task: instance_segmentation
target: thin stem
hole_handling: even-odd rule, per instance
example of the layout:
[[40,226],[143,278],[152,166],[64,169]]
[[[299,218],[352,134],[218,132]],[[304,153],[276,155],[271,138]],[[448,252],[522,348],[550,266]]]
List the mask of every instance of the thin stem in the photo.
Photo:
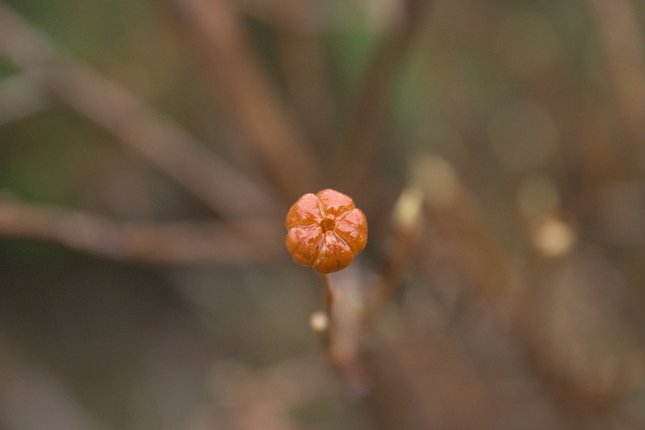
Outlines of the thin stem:
[[281,193],[290,200],[312,188],[316,182],[318,166],[310,144],[289,109],[285,107],[277,90],[263,71],[245,28],[236,12],[234,3],[224,0],[174,0],[189,32],[201,50],[202,58],[217,92],[214,97],[219,101],[226,100],[225,105],[243,137],[242,143],[249,145],[249,153],[257,158],[270,179]]
[[325,297],[325,312],[328,318],[332,318],[332,311],[335,298],[333,291],[330,284],[329,277],[326,273],[323,276],[324,283]]
[[334,324],[334,317],[333,312],[334,308],[335,298],[330,282],[328,274],[322,274],[323,281],[324,295],[324,313],[327,319],[327,324],[323,334],[323,344],[328,353],[332,362],[331,356],[332,338],[332,333],[335,329]]
[[367,384],[365,373],[362,367],[360,353],[363,337],[365,332],[362,323],[363,308],[362,303],[363,297],[360,290],[360,286],[354,280],[344,276],[352,272],[350,268],[331,277],[327,275],[323,275],[325,294],[325,312],[328,317],[327,329],[323,337],[323,343],[328,361],[333,368],[348,385],[358,394],[366,392]]

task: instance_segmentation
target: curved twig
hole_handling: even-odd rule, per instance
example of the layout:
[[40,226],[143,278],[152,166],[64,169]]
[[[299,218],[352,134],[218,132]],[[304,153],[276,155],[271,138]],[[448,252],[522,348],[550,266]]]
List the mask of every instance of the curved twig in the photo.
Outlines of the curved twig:
[[261,70],[259,63],[252,50],[243,27],[232,6],[225,0],[174,0],[191,34],[199,44],[203,58],[217,88],[216,99],[225,101],[244,138],[244,143],[248,144],[263,166],[269,177],[287,199],[291,200],[313,188],[316,181],[318,167],[305,136],[299,129],[295,120],[282,103],[276,90]]

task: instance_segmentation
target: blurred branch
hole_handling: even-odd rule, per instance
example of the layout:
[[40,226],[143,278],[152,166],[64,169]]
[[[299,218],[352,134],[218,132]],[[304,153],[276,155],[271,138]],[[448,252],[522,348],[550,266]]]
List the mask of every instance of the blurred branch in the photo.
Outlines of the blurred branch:
[[325,276],[326,313],[328,317],[327,326],[323,336],[325,352],[328,362],[346,384],[358,395],[365,394],[369,387],[370,383],[363,367],[360,356],[365,338],[366,330],[364,323],[364,313],[368,291],[365,289],[367,272],[353,265],[345,269]]
[[33,86],[27,77],[23,76],[14,76],[0,81],[0,126],[28,117],[42,111],[48,107],[48,103],[45,97],[37,90]]
[[197,40],[207,67],[217,91],[216,98],[222,100],[224,108],[229,108],[253,155],[257,155],[269,176],[287,198],[291,200],[314,187],[318,174],[316,161],[305,136],[298,128],[295,120],[283,104],[277,91],[262,70],[258,60],[255,56],[244,28],[233,6],[226,0],[174,0],[189,32]]
[[645,60],[643,56],[643,49],[642,38],[636,19],[637,14],[631,0],[616,0],[609,2],[602,0],[588,0],[589,7],[596,21],[602,47],[614,92],[616,102],[639,147],[645,137],[645,128],[642,123],[645,116]]
[[[363,268],[352,266],[327,278],[329,320],[325,340],[327,358],[343,379],[358,394],[366,394],[384,420],[393,428],[477,428],[483,424],[486,429],[494,419],[494,392],[488,389],[480,374],[470,363],[471,358],[463,350],[449,326],[428,303],[417,304],[416,315],[392,315],[385,324],[380,324],[378,319],[401,284],[424,223],[425,197],[419,184],[413,182],[402,191],[392,211],[392,233],[387,242],[386,259],[378,276]],[[468,413],[456,413],[451,407],[448,411],[440,405],[451,400],[455,407],[467,409]]]
[[170,177],[214,211],[230,219],[246,215],[276,212],[275,204],[266,193],[250,180],[210,152],[178,125],[160,114],[122,86],[100,75],[84,64],[61,54],[47,36],[29,24],[4,3],[0,3],[0,54],[5,56],[17,66],[38,87],[48,94],[65,103],[79,113],[116,136],[122,143]]
[[275,22],[279,55],[291,100],[295,107],[313,135],[318,139],[319,143],[327,143],[331,133],[334,107],[332,97],[323,42],[321,17],[317,16],[313,0],[277,1],[277,12],[282,18],[280,22]]
[[[609,420],[618,399],[618,393],[611,390],[604,392],[590,392],[583,375],[574,374],[556,355],[545,340],[544,335],[535,325],[533,318],[537,301],[532,294],[545,294],[549,284],[530,285],[537,273],[516,280],[509,266],[513,260],[500,246],[496,238],[492,236],[483,219],[482,209],[476,198],[460,184],[456,184],[450,199],[429,206],[430,223],[437,234],[424,242],[431,245],[430,255],[450,254],[446,257],[455,260],[456,270],[465,277],[465,285],[473,288],[461,292],[460,297],[464,304],[477,312],[483,312],[508,334],[532,374],[544,389],[550,402],[559,413],[570,428],[601,428]],[[431,280],[433,266],[422,266],[426,277]],[[431,194],[439,183],[427,183],[427,192]]]
[[372,319],[376,317],[390,301],[399,287],[409,265],[414,246],[422,228],[423,221],[424,197],[420,188],[415,184],[410,184],[400,194],[393,210],[392,218],[393,230],[388,241],[387,254],[382,266],[380,275],[370,293],[369,305],[365,313],[365,324],[370,324]]
[[421,301],[414,310],[390,318],[388,328],[377,332],[379,347],[365,351],[362,358],[373,387],[368,398],[387,424],[387,428],[398,429],[491,429],[498,420],[501,408],[499,392],[488,385],[466,349],[450,324],[429,301]]
[[[35,206],[0,199],[0,237],[9,237],[50,241],[77,250],[115,259],[161,264],[232,263],[241,263],[269,259],[275,255],[275,248],[269,245],[271,238],[255,237],[255,241],[236,232],[227,225],[211,223],[178,223],[156,224],[133,222],[118,222],[102,217],[82,212],[43,206]],[[243,230],[259,230],[270,231],[275,228],[260,225],[242,226]]]
[[366,269],[353,266],[340,272],[324,276],[326,305],[325,312],[328,318],[323,338],[327,356],[330,362],[356,393],[363,393],[368,389],[371,382],[366,374],[361,355],[365,338],[373,327],[376,317],[390,301],[395,291],[399,287],[421,226],[423,202],[423,196],[419,189],[410,185],[402,191],[393,213],[393,233],[390,239],[386,259],[379,274],[375,276]]
[[431,4],[431,0],[406,0],[401,2],[403,10],[402,22],[395,26],[380,44],[361,80],[359,88],[349,114],[344,139],[335,160],[339,163],[342,185],[359,188],[361,179],[366,177],[374,158],[374,154],[384,130],[390,105],[392,87],[396,73],[412,47],[417,32],[424,20],[426,11]]

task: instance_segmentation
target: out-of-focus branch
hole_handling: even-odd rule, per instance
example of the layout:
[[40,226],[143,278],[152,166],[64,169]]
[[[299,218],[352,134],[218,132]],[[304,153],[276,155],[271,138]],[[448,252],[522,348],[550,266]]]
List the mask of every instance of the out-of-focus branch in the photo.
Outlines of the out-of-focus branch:
[[37,90],[33,86],[29,80],[23,76],[16,76],[0,81],[0,126],[28,117],[45,109],[48,105],[46,98]]
[[[568,428],[592,428],[592,424],[604,428],[602,424],[608,420],[619,396],[617,391],[610,390],[594,393],[589,391],[588,384],[581,375],[574,374],[560,361],[531,320],[536,302],[529,294],[544,293],[547,285],[529,287],[531,280],[529,276],[518,280],[509,266],[511,259],[501,247],[484,222],[481,206],[475,197],[458,181],[448,162],[436,160],[424,164],[429,174],[423,182],[428,204],[428,214],[434,235],[423,242],[427,244],[427,254],[447,257],[455,262],[457,270],[470,288],[461,292],[462,304],[486,313],[489,318],[506,331],[532,373],[542,384],[552,405],[557,408],[566,422]],[[424,264],[421,268],[423,275],[430,279],[436,266]],[[524,284],[519,289],[515,283]]]
[[365,312],[365,324],[370,324],[372,319],[388,304],[397,290],[401,285],[402,278],[409,263],[412,252],[422,226],[424,202],[423,191],[415,184],[410,184],[401,193],[394,208],[392,217],[393,231],[388,242],[387,253],[381,272],[370,293],[369,305]]
[[[251,261],[265,260],[275,256],[276,248],[271,246],[262,238],[258,238],[254,241],[238,233],[228,225],[212,223],[178,223],[157,224],[134,222],[118,222],[102,217],[82,212],[42,206],[35,206],[0,199],[0,237],[9,237],[50,241],[74,249],[114,259],[161,264],[230,263],[247,263]],[[272,227],[263,228],[259,225],[252,225],[240,229],[272,231]]]
[[361,356],[364,341],[373,325],[375,318],[383,309],[399,286],[420,227],[423,204],[423,194],[414,186],[409,186],[402,192],[394,209],[393,217],[394,231],[391,237],[383,270],[376,275],[364,268],[353,266],[338,273],[325,275],[326,308],[325,313],[327,317],[323,339],[328,359],[344,380],[358,393],[363,393],[368,389],[371,382],[366,374]]
[[368,400],[387,424],[386,428],[399,429],[491,429],[499,418],[501,408],[499,392],[487,385],[482,373],[474,365],[470,356],[451,326],[431,303],[421,299],[418,308],[392,318],[387,330],[379,330],[375,337],[382,346],[363,352],[363,363],[369,375],[373,388],[369,394]]
[[5,4],[0,3],[0,55],[4,55],[19,68],[38,87],[48,94],[63,102],[93,122],[119,138],[124,145],[155,166],[216,212],[229,219],[235,219],[241,216],[275,213],[275,203],[260,187],[209,151],[178,125],[160,114],[122,86],[102,76],[81,62],[62,55],[47,36],[29,24]]
[[213,78],[217,99],[222,101],[223,108],[229,108],[244,138],[244,142],[249,145],[253,155],[258,156],[268,175],[284,196],[290,200],[313,188],[316,182],[318,166],[304,135],[298,128],[296,122],[282,103],[278,93],[261,69],[259,62],[254,54],[245,31],[232,5],[226,0],[174,0],[190,33],[198,41],[205,64]]
[[367,272],[353,265],[347,269],[325,276],[326,312],[328,319],[325,332],[323,337],[326,356],[330,364],[349,387],[358,395],[364,394],[369,388],[369,382],[364,370],[360,355],[362,351],[366,328],[364,324],[364,316],[366,301],[365,276]]
[[617,0],[609,2],[601,0],[587,0],[596,22],[604,55],[615,94],[616,102],[634,137],[636,142],[640,146],[645,135],[643,120],[645,116],[645,59],[643,55],[643,49],[642,38],[636,20],[637,14],[631,1],[627,0]]
[[383,125],[386,124],[392,86],[396,72],[410,50],[418,30],[425,17],[425,13],[430,4],[430,0],[406,0],[402,2],[403,13],[402,22],[392,28],[378,48],[362,79],[349,116],[344,139],[344,145],[340,146],[336,160],[341,167],[340,178],[343,185],[352,188],[360,188],[361,179],[364,179],[372,163],[379,139],[384,130]]
[[280,22],[275,22],[277,37],[278,49],[290,97],[302,120],[307,125],[310,132],[320,143],[327,143],[331,136],[333,103],[321,30],[322,18],[316,15],[314,0],[293,0],[276,2],[279,15],[283,18]]

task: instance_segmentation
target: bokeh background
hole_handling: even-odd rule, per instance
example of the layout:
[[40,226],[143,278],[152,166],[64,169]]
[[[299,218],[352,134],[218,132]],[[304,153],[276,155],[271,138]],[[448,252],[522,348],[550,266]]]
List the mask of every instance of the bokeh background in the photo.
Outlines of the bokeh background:
[[[632,0],[509,1],[447,0],[163,0],[0,0],[0,428],[10,430],[201,429],[645,429],[645,64],[643,3]],[[308,323],[310,315],[323,307],[322,279],[292,262],[283,247],[282,216],[299,195],[327,187],[349,193],[368,216],[371,237],[365,253],[349,268],[330,279],[342,292],[335,328],[349,343],[349,358],[340,365]]]

